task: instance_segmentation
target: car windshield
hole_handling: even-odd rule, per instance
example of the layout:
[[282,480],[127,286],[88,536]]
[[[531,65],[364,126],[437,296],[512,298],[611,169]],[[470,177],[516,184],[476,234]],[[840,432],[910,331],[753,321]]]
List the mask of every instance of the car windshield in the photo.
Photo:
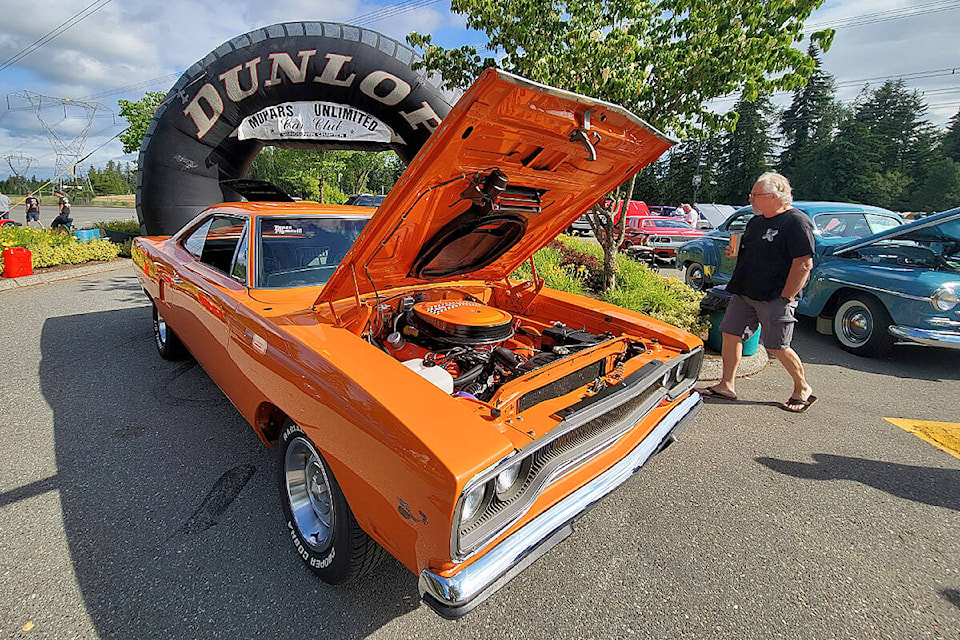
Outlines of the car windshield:
[[856,238],[865,237],[899,225],[901,221],[893,216],[873,213],[857,212],[831,212],[814,214],[813,221],[822,238]]
[[384,195],[359,195],[354,197],[347,203],[355,206],[378,207],[381,205],[386,196]]
[[679,220],[652,220],[644,222],[644,227],[671,228],[676,228],[690,230],[693,228],[684,222]]
[[367,217],[322,217],[318,216],[276,217],[261,217],[258,222],[257,253],[259,257],[256,286],[263,288],[287,288],[322,285],[326,283],[357,238],[368,221]]

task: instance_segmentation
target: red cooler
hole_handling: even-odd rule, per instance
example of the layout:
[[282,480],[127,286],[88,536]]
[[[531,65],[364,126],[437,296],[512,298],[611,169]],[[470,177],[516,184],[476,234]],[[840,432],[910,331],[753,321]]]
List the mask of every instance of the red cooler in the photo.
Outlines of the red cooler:
[[2,255],[4,268],[2,275],[7,278],[14,278],[33,274],[32,263],[32,254],[28,249],[21,247],[14,247],[4,250]]

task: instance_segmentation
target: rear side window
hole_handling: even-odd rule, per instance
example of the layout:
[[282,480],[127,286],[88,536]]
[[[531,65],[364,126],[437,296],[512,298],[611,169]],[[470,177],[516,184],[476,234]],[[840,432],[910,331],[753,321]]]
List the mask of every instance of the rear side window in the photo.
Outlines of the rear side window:
[[182,242],[183,248],[193,255],[197,260],[227,275],[231,275],[233,271],[234,259],[245,235],[246,219],[227,215],[214,215],[191,233]]

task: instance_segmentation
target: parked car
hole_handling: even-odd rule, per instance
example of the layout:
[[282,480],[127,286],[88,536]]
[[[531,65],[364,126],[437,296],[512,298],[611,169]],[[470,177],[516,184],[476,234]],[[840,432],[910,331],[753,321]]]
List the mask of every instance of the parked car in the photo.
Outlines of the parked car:
[[677,207],[672,206],[652,205],[647,205],[651,216],[665,217],[669,217],[673,216],[675,211],[676,211]]
[[588,235],[592,233],[592,228],[588,216],[589,214],[584,213],[580,216],[567,228],[566,233],[573,235]]
[[[542,280],[512,281],[509,275],[632,171],[656,159],[672,142],[622,108],[487,69],[446,116],[377,211],[312,203],[228,202],[208,208],[172,237],[137,238],[132,252],[140,281],[152,304],[155,345],[164,359],[190,351],[267,446],[276,445],[284,527],[257,534],[288,540],[306,565],[325,581],[339,584],[367,572],[386,551],[419,577],[419,593],[441,616],[462,616],[572,532],[573,520],[636,473],[650,456],[664,449],[703,406],[694,389],[703,356],[702,341],[682,330],[610,304],[545,288]],[[577,129],[593,115],[588,135]]]
[[694,203],[694,207],[700,215],[700,219],[698,227],[702,229],[713,229],[718,227],[730,216],[737,210],[737,207],[725,204],[707,203]]
[[385,199],[386,195],[360,194],[349,197],[345,203],[345,205],[372,207],[379,207]]
[[693,239],[704,235],[704,231],[695,229],[679,218],[661,217],[645,217],[643,218],[628,218],[628,226],[622,247],[636,257],[652,262],[658,260],[670,262],[675,261],[677,249],[685,243]]
[[[565,231],[571,235],[587,235],[592,233],[592,229],[586,212],[573,222]],[[628,219],[635,217],[647,217],[651,215],[645,203],[641,201],[631,201],[627,207],[628,215]],[[620,202],[613,205],[614,220],[618,222],[622,205]]]
[[[799,202],[794,205],[812,217],[815,227],[816,250],[813,270],[797,310],[798,314],[818,318],[818,330],[834,335],[839,345],[847,351],[866,356],[880,355],[888,351],[897,339],[941,346],[960,347],[960,311],[957,294],[960,289],[960,208],[904,224],[897,214],[874,207],[835,203]],[[682,247],[678,255],[689,285],[699,289],[728,282],[736,261],[725,257],[723,250],[731,234],[743,229],[752,212],[748,207],[740,210],[718,230]]]

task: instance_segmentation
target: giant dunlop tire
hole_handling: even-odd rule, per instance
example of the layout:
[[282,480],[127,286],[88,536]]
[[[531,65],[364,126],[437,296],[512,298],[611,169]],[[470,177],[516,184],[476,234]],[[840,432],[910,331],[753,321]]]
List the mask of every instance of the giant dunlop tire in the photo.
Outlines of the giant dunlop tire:
[[190,67],[169,92],[151,120],[141,146],[136,192],[137,213],[144,233],[164,236],[174,233],[208,205],[239,199],[239,195],[221,185],[221,181],[243,177],[265,143],[252,139],[240,141],[234,132],[244,119],[270,107],[289,102],[329,102],[348,106],[377,118],[393,131],[391,143],[382,143],[341,140],[325,142],[299,140],[269,141],[280,147],[379,150],[392,148],[404,162],[409,162],[449,110],[457,97],[439,89],[439,82],[410,67],[419,58],[413,50],[372,30],[336,23],[300,22],[271,25],[231,39]]

